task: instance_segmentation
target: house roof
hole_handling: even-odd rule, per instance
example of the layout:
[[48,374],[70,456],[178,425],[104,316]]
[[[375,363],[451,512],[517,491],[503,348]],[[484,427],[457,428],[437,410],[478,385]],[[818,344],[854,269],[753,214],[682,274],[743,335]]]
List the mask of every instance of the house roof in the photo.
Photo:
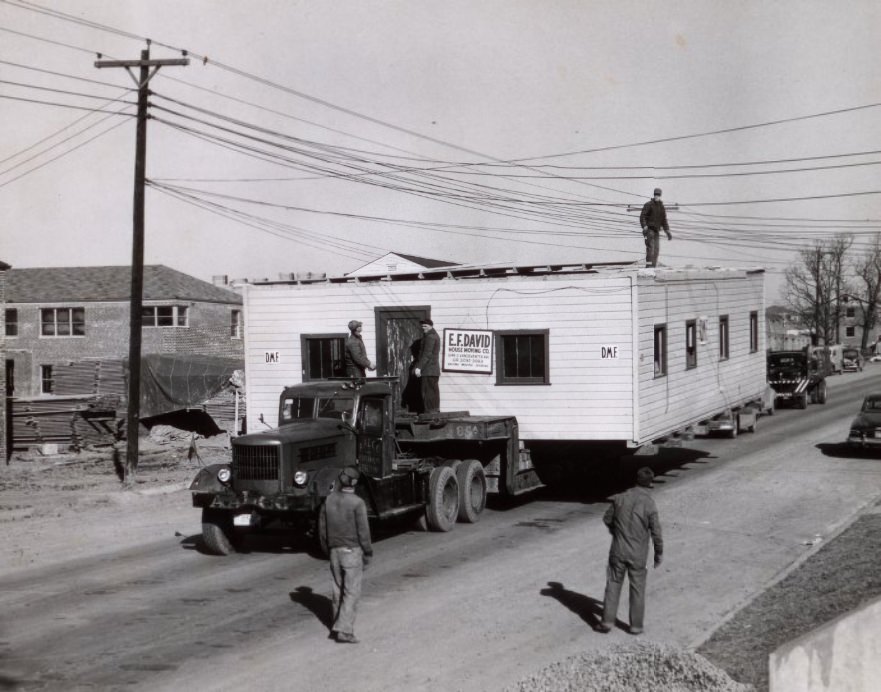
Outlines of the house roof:
[[11,268],[10,265],[9,265],[1,260],[0,261],[0,271],[7,270]]
[[[100,266],[88,267],[17,268],[10,269],[7,275],[6,303],[95,302],[121,302],[130,300],[131,266]],[[144,280],[143,297],[144,301],[161,301],[184,300],[215,303],[242,304],[242,299],[239,294],[162,265],[149,265],[144,267]]]
[[454,266],[459,263],[444,260],[440,260],[399,253],[394,253],[396,255],[414,263],[419,264],[427,268],[433,268]]
[[[350,272],[346,275],[353,276],[359,276],[364,274],[379,273],[389,273],[388,266],[390,263],[398,264],[402,262],[407,264],[426,269],[434,269],[444,267],[458,266],[458,263],[447,261],[427,258],[395,252],[387,252],[386,254],[373,260]],[[412,269],[412,267],[404,267],[403,270]],[[401,271],[400,267],[394,271]]]

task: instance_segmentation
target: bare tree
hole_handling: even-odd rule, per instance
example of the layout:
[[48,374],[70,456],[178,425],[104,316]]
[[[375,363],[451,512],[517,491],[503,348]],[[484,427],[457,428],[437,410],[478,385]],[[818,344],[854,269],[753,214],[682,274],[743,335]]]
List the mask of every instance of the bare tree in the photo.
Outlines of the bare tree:
[[815,241],[814,246],[799,251],[799,260],[785,270],[785,283],[786,299],[788,306],[811,331],[813,344],[817,345],[821,338],[823,344],[835,343],[838,338],[838,330],[841,314],[841,300],[845,283],[845,259],[854,239],[850,234],[841,234],[828,241]]
[[879,305],[881,305],[881,233],[877,233],[872,244],[866,251],[853,262],[852,268],[855,280],[855,284],[848,294],[860,304],[861,312],[860,316],[862,331],[862,337],[861,346],[864,351],[867,347],[870,333],[876,326],[878,319]]

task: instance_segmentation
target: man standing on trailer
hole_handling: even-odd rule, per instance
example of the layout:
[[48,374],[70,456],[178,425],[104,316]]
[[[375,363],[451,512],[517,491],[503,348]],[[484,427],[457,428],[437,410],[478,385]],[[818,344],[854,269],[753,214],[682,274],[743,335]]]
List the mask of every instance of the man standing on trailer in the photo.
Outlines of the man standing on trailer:
[[438,413],[440,409],[439,378],[441,373],[439,361],[440,347],[440,337],[434,329],[432,319],[426,318],[419,321],[424,334],[421,341],[419,354],[414,372],[415,376],[420,379],[424,413]]
[[351,334],[347,337],[345,344],[345,354],[346,376],[353,378],[366,378],[366,370],[375,370],[374,363],[368,359],[366,348],[361,335],[363,326],[361,321],[352,320],[347,324]]
[[360,473],[356,467],[348,466],[340,474],[338,480],[339,491],[330,493],[321,508],[319,516],[319,526],[320,536],[329,553],[332,582],[333,623],[330,637],[341,643],[359,643],[353,632],[358,602],[361,595],[363,569],[369,565],[373,552],[365,502],[354,493]]
[[657,267],[659,251],[659,233],[662,228],[665,232],[668,240],[672,240],[667,219],[666,210],[661,199],[662,190],[655,187],[653,198],[644,204],[640,217],[640,222],[646,245],[646,267]]
[[615,626],[620,595],[625,576],[629,577],[629,589],[630,633],[636,635],[643,633],[649,537],[654,545],[654,567],[658,567],[662,563],[663,544],[658,511],[648,489],[652,487],[654,475],[650,468],[644,467],[637,471],[636,486],[612,498],[612,504],[605,513],[603,520],[613,536],[609,556],[602,622],[596,626],[596,631],[607,634]]

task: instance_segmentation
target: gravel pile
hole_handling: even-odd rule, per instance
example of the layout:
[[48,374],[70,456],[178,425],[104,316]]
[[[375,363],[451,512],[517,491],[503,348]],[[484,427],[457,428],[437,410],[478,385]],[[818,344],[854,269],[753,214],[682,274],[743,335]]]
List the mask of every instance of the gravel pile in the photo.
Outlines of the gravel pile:
[[522,680],[505,692],[643,692],[647,690],[670,692],[748,692],[756,689],[751,685],[738,683],[699,654],[653,643],[641,642],[633,645],[619,647],[607,653],[583,653],[553,664]]

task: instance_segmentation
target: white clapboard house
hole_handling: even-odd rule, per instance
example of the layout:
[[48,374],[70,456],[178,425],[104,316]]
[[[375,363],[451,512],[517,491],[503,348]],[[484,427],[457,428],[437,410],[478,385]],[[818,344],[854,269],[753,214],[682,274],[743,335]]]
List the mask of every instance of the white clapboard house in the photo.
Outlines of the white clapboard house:
[[589,265],[449,267],[303,281],[249,283],[244,286],[245,344],[249,429],[256,430],[259,415],[273,425],[282,386],[342,374],[342,350],[349,320],[363,321],[363,339],[380,375],[402,378],[403,408],[419,408],[418,393],[410,373],[413,354],[422,335],[418,318],[430,316],[443,343],[443,371],[440,381],[442,411],[467,411],[475,415],[516,415],[522,441],[613,441],[636,447],[762,397],[766,387],[764,328],[764,273],[763,269],[707,268],[641,268],[633,264],[614,263]]

